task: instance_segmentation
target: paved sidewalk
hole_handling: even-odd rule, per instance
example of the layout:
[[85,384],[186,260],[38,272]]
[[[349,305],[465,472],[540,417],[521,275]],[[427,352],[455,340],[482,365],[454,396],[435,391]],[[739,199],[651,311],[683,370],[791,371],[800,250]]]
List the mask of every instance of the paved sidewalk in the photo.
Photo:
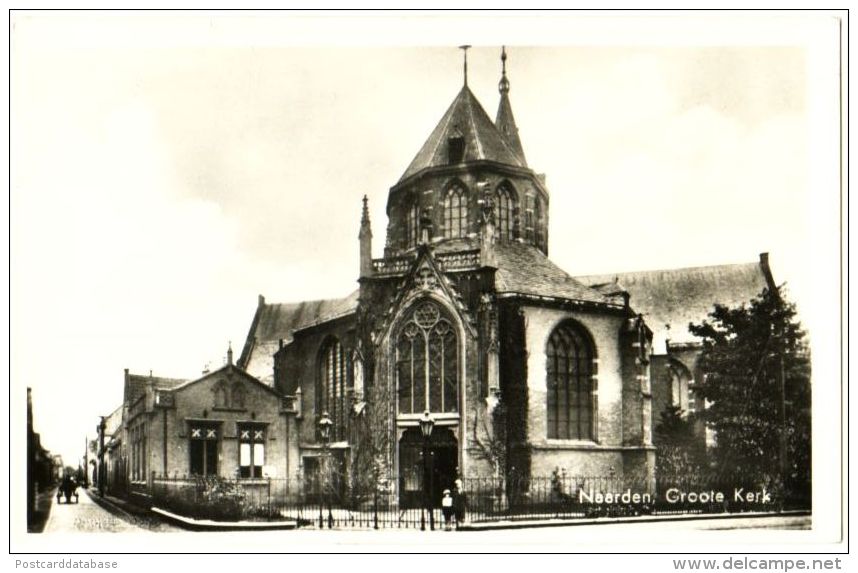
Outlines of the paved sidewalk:
[[44,532],[48,533],[93,532],[130,532],[141,531],[141,528],[132,522],[113,514],[93,501],[87,489],[79,488],[79,503],[56,503],[55,498]]

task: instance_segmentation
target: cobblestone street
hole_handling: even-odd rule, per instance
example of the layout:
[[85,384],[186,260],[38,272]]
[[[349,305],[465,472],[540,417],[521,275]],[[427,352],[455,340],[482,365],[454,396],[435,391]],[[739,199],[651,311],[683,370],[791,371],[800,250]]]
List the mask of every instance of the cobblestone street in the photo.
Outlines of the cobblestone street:
[[47,523],[44,530],[45,533],[100,532],[121,533],[147,531],[161,531],[165,532],[181,530],[160,521],[154,517],[139,517],[128,514],[115,514],[108,511],[91,499],[91,493],[87,490],[79,488],[79,503],[66,504],[64,500],[58,505],[54,496]]

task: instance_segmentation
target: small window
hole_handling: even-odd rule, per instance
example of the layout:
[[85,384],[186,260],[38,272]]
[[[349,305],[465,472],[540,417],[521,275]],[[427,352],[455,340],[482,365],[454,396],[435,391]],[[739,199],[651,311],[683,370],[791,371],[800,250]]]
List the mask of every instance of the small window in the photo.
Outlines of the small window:
[[448,139],[448,155],[449,163],[453,164],[462,162],[464,158],[465,146],[465,141],[463,136],[453,136]]
[[413,247],[418,243],[419,237],[419,206],[416,200],[408,209],[406,217],[406,243],[408,247]]
[[544,220],[544,211],[542,202],[537,196],[535,203],[535,230],[536,246],[544,251],[547,247],[545,234],[546,230],[546,224]]
[[238,426],[239,436],[239,476],[243,478],[257,478],[262,477],[262,470],[265,463],[265,426],[242,424]]
[[535,232],[536,198],[528,193],[525,199],[525,227],[524,232],[525,240],[529,243],[535,242]]
[[190,428],[190,473],[194,475],[199,475],[203,476],[212,475],[217,475],[218,433],[218,429],[215,425],[201,424],[192,424]]
[[508,183],[503,183],[497,190],[495,194],[494,209],[494,215],[497,234],[498,238],[502,241],[510,241],[514,239],[515,223],[515,193]]

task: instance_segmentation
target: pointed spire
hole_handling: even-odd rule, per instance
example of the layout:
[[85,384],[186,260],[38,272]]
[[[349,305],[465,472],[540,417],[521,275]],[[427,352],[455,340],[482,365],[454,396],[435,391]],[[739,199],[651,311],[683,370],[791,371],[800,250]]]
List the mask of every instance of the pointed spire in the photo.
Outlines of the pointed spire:
[[361,228],[368,226],[370,223],[368,205],[368,198],[365,194],[362,199],[362,207]]
[[362,201],[362,211],[360,225],[360,229],[358,238],[362,239],[368,236],[371,238],[372,234],[371,229],[371,225],[368,206],[368,197],[364,194]]
[[359,257],[360,255],[359,265],[360,277],[364,278],[372,275],[372,236],[368,205],[368,199],[365,194],[362,200],[362,211],[359,235]]
[[468,77],[467,54],[467,50],[472,46],[468,45],[461,45],[459,48],[463,50],[464,62],[463,68],[464,74],[464,85],[467,86],[468,84]]
[[499,91],[502,96],[509,93],[510,88],[510,84],[506,74],[506,64],[507,56],[505,50],[505,46],[502,46],[501,60],[502,62],[502,77],[499,83]]
[[507,54],[503,45],[501,54],[502,70],[502,76],[498,84],[500,95],[500,100],[497,114],[495,124],[498,129],[505,137],[509,145],[512,149],[519,157],[524,165],[526,165],[526,161],[513,114],[509,97],[510,83],[507,77],[506,70],[506,66]]
[[231,347],[231,341],[229,341],[229,344],[227,354],[227,364],[232,366],[233,362],[233,351]]

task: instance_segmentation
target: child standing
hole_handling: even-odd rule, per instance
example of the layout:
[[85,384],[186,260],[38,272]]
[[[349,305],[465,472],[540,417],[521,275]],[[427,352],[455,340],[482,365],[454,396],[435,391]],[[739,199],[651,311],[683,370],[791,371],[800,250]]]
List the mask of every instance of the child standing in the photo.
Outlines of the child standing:
[[449,489],[444,489],[442,496],[441,505],[446,531],[451,531],[452,527],[453,505],[453,498]]

